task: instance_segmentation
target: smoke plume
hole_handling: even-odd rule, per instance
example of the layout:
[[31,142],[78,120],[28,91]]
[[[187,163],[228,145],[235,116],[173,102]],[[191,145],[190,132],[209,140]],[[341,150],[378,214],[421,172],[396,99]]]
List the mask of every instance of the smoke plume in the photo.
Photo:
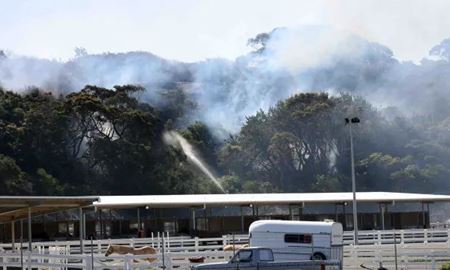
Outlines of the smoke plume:
[[211,59],[194,63],[185,63],[166,60],[147,52],[134,52],[114,54],[109,53],[97,55],[81,54],[66,62],[34,58],[0,53],[0,86],[20,92],[30,86],[34,86],[62,94],[81,89],[86,83],[106,87],[123,84],[140,84],[148,89],[141,98],[155,106],[165,106],[165,101],[161,93],[163,89],[178,87],[198,106],[186,119],[204,121],[218,137],[237,132],[247,117],[262,109],[266,110],[281,100],[299,92],[314,91],[327,91],[331,93],[347,92],[362,96],[380,108],[395,106],[405,115],[427,114],[437,118],[450,113],[448,95],[449,83],[447,79],[450,69],[450,39],[446,40],[432,48],[420,63],[398,61],[392,51],[385,46],[354,35],[323,26],[309,26],[295,29],[277,28],[271,32],[258,35],[249,42],[256,50],[235,60]]

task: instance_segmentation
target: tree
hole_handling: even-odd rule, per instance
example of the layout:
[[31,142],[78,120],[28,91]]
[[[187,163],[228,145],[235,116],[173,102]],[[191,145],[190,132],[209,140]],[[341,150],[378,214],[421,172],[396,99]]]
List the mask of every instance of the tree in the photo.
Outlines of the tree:
[[20,168],[11,157],[0,155],[0,190],[2,191],[2,195],[29,195],[32,191],[32,185],[27,179],[27,175]]

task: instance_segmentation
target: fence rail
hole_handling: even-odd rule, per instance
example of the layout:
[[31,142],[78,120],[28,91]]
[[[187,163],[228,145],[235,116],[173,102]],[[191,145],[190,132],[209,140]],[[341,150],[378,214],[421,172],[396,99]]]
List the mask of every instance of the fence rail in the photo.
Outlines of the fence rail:
[[[194,252],[212,250],[221,250],[225,245],[234,243],[237,244],[243,244],[248,243],[248,235],[225,235],[221,237],[211,238],[193,238],[186,236],[178,236],[172,237],[166,234],[158,234],[149,238],[102,239],[93,241],[95,253],[103,253],[109,244],[126,245],[136,247],[149,246],[157,248],[161,248],[164,240],[165,249],[171,252],[185,251],[186,250]],[[438,230],[415,230],[408,230],[366,231],[359,231],[358,238],[359,245],[374,245],[393,244],[394,238],[402,244],[425,243],[450,243],[450,229]],[[58,246],[59,247],[66,247],[71,254],[80,253],[80,240],[72,241],[32,242],[32,248],[40,253],[44,252],[50,247]],[[353,244],[353,232],[345,231],[343,237],[344,246]],[[7,250],[11,250],[11,243],[1,243],[0,248]],[[90,242],[86,241],[84,245],[90,250]],[[16,242],[16,249],[20,246]]]
[[[121,257],[112,260],[104,257],[104,253],[110,244],[126,245],[136,247],[151,246],[160,251],[164,245],[165,258],[164,265],[179,265],[176,267],[187,267],[191,264],[188,257],[203,256],[209,262],[228,260],[233,253],[222,251],[225,245],[233,244],[233,238],[235,244],[243,244],[248,243],[248,235],[229,235],[213,238],[192,238],[159,234],[151,238],[108,239],[88,241],[84,241],[84,251],[89,254],[80,254],[80,241],[68,241],[36,242],[32,244],[32,253],[28,253],[26,244],[21,250],[19,242],[15,244],[15,249],[11,251],[11,243],[0,244],[0,248],[7,250],[0,253],[0,267],[6,270],[6,266],[20,266],[21,262],[45,263],[49,270],[59,269],[69,263],[71,268],[87,269],[94,258],[93,269],[105,267],[109,269],[124,269],[132,264],[134,269],[146,269],[154,266],[145,261],[133,262],[137,258]],[[353,232],[344,232],[344,269],[363,269],[361,265],[370,269],[377,269],[380,263],[389,269],[394,269],[395,258],[394,253],[397,246],[397,264],[403,269],[437,269],[445,262],[450,261],[450,229],[443,230],[415,230],[359,231],[359,245],[353,246]]]
[[388,269],[396,269],[395,264],[397,264],[398,269],[409,269],[413,270],[418,269],[422,270],[429,269],[437,270],[445,263],[450,262],[450,245],[444,243],[418,244],[399,244],[396,246],[393,244],[378,245],[346,246],[344,249],[344,269],[352,270],[353,269],[378,269],[381,265]]
[[[390,244],[394,244],[394,234],[396,239],[402,243],[450,243],[450,229],[439,230],[429,229],[414,229],[410,230],[396,230],[374,231],[358,231],[358,245]],[[352,231],[345,231],[343,237],[344,245],[349,245],[353,244],[354,235]]]
[[[232,256],[232,252],[207,252],[193,253],[189,252],[168,254],[142,255],[129,255],[111,256],[107,258],[98,254],[68,255],[36,254],[26,251],[22,255],[15,252],[4,252],[0,253],[0,266],[5,270],[9,267],[23,267],[29,270],[35,269],[42,270],[61,270],[68,269],[93,270],[101,270],[106,269],[110,270],[161,269],[171,269],[188,270],[194,264],[187,259],[193,256],[202,256],[209,262],[221,262],[229,260]],[[289,264],[291,270],[293,265],[299,269],[317,270],[322,269],[321,266],[328,266],[328,269],[340,269],[341,262],[336,260],[328,261],[301,261],[285,263],[281,262],[272,264],[260,264],[262,269],[270,265],[269,269],[285,269],[283,266]],[[157,260],[153,262],[148,261],[149,257]]]

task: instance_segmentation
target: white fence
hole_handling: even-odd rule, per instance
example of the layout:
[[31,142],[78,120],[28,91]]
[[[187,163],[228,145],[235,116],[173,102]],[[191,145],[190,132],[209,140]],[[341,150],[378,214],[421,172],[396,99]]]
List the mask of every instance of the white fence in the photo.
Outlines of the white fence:
[[[403,244],[424,243],[422,244],[435,243],[450,243],[450,229],[440,230],[428,230],[415,230],[359,231],[358,238],[359,245],[376,245],[393,244],[394,240],[394,233],[398,243]],[[221,237],[211,238],[206,238],[174,237],[164,234],[164,245],[166,250],[170,252],[189,251],[195,252],[221,250],[225,245],[233,243],[238,244],[243,244],[248,243],[248,235],[225,235]],[[113,244],[130,246],[134,247],[149,246],[157,248],[161,248],[163,243],[163,234],[156,234],[155,236],[148,238],[105,239],[93,241],[93,245],[94,253],[101,253],[105,251],[108,245]],[[80,240],[74,241],[33,242],[32,245],[34,251],[42,254],[51,247],[65,247],[70,254],[80,254]],[[344,245],[349,245],[353,244],[353,232],[347,230],[344,234]],[[91,241],[85,239],[84,244],[85,251],[91,252]],[[12,247],[10,243],[3,243],[0,247],[8,250]],[[20,245],[16,242],[16,249]]]
[[[91,248],[94,253],[104,253],[110,244],[119,245],[124,245],[134,247],[150,246],[158,249],[162,248],[164,243],[164,249],[168,252],[180,252],[184,251],[188,252],[213,251],[222,250],[225,245],[233,244],[244,244],[248,243],[248,235],[229,235],[213,238],[206,238],[174,237],[169,237],[171,236],[161,234],[156,237],[148,238],[105,239],[99,240],[85,240],[83,246],[85,252],[91,252]],[[33,251],[40,254],[48,253],[49,248],[53,247],[57,247],[65,249],[67,254],[80,254],[80,240],[74,241],[62,241],[40,242],[33,242],[32,245]],[[11,250],[11,243],[0,244],[0,248],[7,250]],[[15,249],[20,251],[20,243],[15,243]],[[23,248],[27,248],[27,243],[23,243]]]
[[[427,269],[438,270],[445,263],[450,263],[450,245],[441,243],[433,243],[425,244],[421,244],[396,244],[374,245],[346,246],[344,249],[344,258],[343,262],[345,270],[360,269],[378,269],[381,265],[387,269],[400,269],[423,270]],[[397,268],[395,266],[397,263]]]
[[[358,231],[358,245],[370,245],[393,244],[394,242],[394,233],[396,240],[402,244],[415,243],[450,243],[450,229],[439,230],[427,229],[414,229],[410,230],[396,230],[374,231]],[[353,244],[354,235],[352,231],[345,231],[343,237],[344,241],[344,245],[349,245]]]
[[[189,257],[201,256],[205,257],[207,262],[222,261],[228,260],[233,252],[223,252],[223,246],[234,243],[243,244],[248,242],[248,235],[229,235],[216,238],[202,238],[174,237],[158,235],[150,238],[90,240],[84,241],[84,254],[80,254],[80,241],[68,241],[36,242],[32,244],[33,254],[23,251],[25,262],[46,263],[48,269],[63,269],[69,262],[71,268],[87,269],[93,258],[95,268],[124,269],[132,264],[135,269],[158,267],[145,261],[135,262],[133,257],[117,257],[113,260],[104,257],[104,253],[109,244],[125,245],[136,247],[151,246],[161,250],[164,245],[165,261],[158,266],[167,266],[186,267],[190,266]],[[361,265],[370,269],[378,269],[380,262],[388,269],[395,269],[395,258],[397,258],[398,269],[437,269],[445,262],[450,261],[450,230],[409,230],[387,231],[359,231],[359,246],[353,246],[353,232],[344,232],[344,269],[363,269]],[[1,265],[16,266],[20,263],[20,243],[15,243],[15,250],[11,252],[11,243],[0,245],[8,251],[0,254]],[[394,239],[396,240],[397,256],[395,256]],[[24,249],[28,246],[24,244]]]
[[[9,267],[16,267],[30,270],[34,269],[43,270],[65,270],[69,269],[92,270],[104,270],[102,269],[115,270],[171,269],[188,270],[196,263],[189,262],[189,258],[193,256],[203,256],[207,262],[221,262],[229,260],[233,252],[206,252],[194,253],[190,252],[149,255],[131,255],[113,256],[105,257],[98,254],[70,255],[40,254],[35,254],[27,251],[22,254],[14,252],[6,252],[0,253],[0,265],[5,270]],[[261,270],[265,266],[271,266],[270,269],[285,269],[283,264],[289,264],[291,270],[293,265],[297,269],[312,270],[318,270],[325,266],[329,269],[341,269],[341,262],[336,260],[328,261],[302,261],[286,263],[279,263],[274,265],[261,265]],[[154,262],[148,261],[149,258],[156,259]]]
[[4,252],[0,253],[0,265],[4,270],[8,267],[22,267],[30,270],[35,269],[64,270],[69,268],[74,269],[89,270],[112,269],[122,269],[126,270],[133,269],[189,269],[192,264],[188,258],[195,256],[203,256],[209,262],[227,261],[232,256],[232,252],[206,252],[197,253],[193,252],[173,253],[149,255],[121,255],[105,257],[101,254],[66,255],[54,254],[40,254],[24,251],[23,253],[11,252]]

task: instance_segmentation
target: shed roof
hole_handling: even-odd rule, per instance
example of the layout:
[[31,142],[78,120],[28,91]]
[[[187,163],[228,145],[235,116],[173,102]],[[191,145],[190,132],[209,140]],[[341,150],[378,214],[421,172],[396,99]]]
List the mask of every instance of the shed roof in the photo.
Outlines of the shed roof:
[[100,199],[98,196],[0,196],[0,222],[5,222],[27,218],[28,216],[28,210],[32,216],[44,214],[51,213],[74,208],[92,206],[92,203]]
[[[121,208],[142,207],[147,206],[153,208],[208,207],[232,206],[247,205],[284,205],[307,204],[329,204],[351,202],[353,197],[352,192],[338,192],[336,193],[265,193],[243,194],[199,194],[177,195],[144,195],[122,196],[100,196],[100,201],[94,202],[94,206],[102,208]],[[388,203],[397,202],[450,202],[450,195],[423,194],[413,193],[381,192],[357,192],[356,197],[358,202]]]

